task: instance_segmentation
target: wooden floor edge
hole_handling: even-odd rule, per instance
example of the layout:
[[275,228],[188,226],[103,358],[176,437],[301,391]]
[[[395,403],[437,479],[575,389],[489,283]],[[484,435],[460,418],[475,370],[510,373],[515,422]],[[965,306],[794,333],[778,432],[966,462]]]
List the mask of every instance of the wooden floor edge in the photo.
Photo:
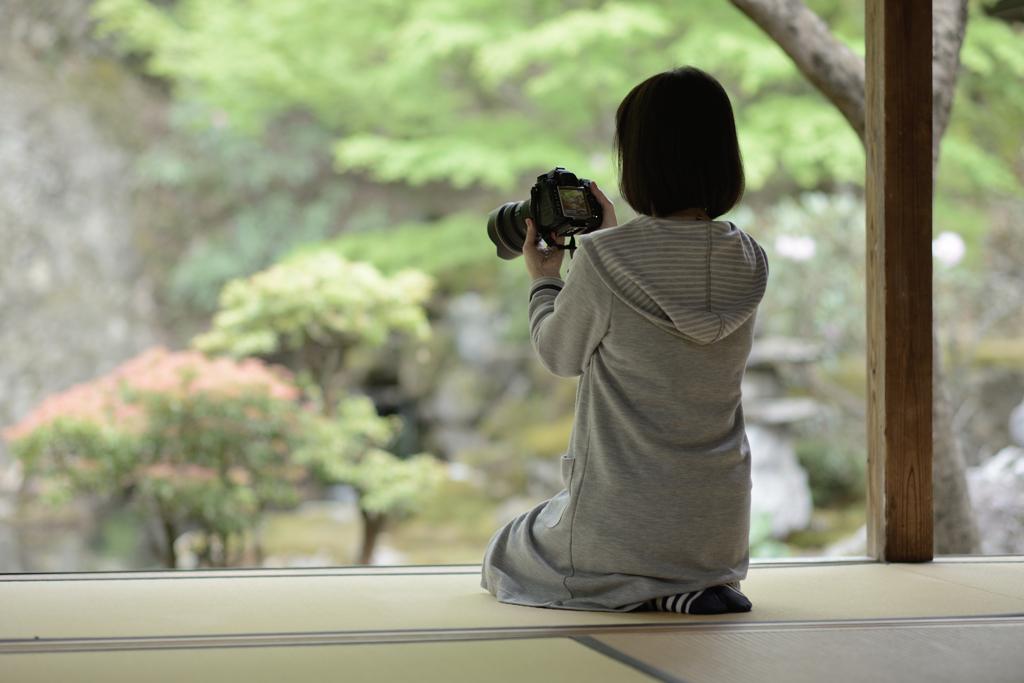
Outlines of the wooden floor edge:
[[420,566],[367,567],[338,567],[279,569],[264,569],[260,568],[220,570],[172,570],[148,571],[14,574],[0,574],[0,582],[54,582],[208,580],[284,578],[339,578],[372,576],[381,577],[480,575],[480,565]]
[[436,629],[373,631],[197,635],[103,638],[31,639],[0,640],[0,655],[82,652],[301,646],[444,642],[590,636],[645,632],[716,633],[883,628],[911,628],[1010,625],[1024,625],[1023,614],[937,617],[761,622],[717,622],[646,624],[613,624],[578,626]]
[[[481,566],[473,564],[455,565],[419,565],[351,566],[296,568],[250,568],[182,570],[139,570],[115,572],[15,573],[0,573],[0,583],[21,581],[34,582],[177,580],[269,578],[336,578],[354,576],[442,576],[479,574]],[[752,570],[767,569],[876,564],[883,566],[896,563],[881,563],[867,556],[752,558],[749,565]],[[929,564],[1024,564],[1024,555],[947,555],[935,557]]]

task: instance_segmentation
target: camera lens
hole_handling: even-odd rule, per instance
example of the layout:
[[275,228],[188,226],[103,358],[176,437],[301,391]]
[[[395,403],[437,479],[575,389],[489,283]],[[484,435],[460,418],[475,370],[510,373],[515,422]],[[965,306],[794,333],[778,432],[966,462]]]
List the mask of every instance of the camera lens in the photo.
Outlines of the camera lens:
[[487,228],[488,236],[497,248],[497,255],[502,259],[511,260],[521,255],[527,232],[526,218],[531,217],[531,200],[526,200],[518,202],[507,203],[489,213]]

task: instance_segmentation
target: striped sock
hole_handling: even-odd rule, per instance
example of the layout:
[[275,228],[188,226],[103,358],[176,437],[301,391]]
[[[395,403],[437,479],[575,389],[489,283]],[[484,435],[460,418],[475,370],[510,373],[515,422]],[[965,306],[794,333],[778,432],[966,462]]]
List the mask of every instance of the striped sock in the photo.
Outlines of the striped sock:
[[648,609],[656,611],[704,615],[737,612],[749,612],[752,607],[751,603],[735,584],[725,584],[697,591],[652,599],[647,602]]

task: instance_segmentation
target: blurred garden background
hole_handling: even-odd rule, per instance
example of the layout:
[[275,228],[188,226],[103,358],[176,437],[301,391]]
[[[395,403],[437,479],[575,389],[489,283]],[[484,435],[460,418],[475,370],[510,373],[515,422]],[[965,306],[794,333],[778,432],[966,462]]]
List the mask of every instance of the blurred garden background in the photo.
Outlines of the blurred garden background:
[[[594,180],[615,200],[620,222],[632,215],[617,197],[612,139],[616,106],[635,83],[673,66],[692,64],[717,75],[733,99],[747,174],[745,201],[729,217],[766,247],[772,271],[744,384],[744,402],[754,460],[753,554],[762,557],[863,554],[865,472],[864,149],[856,131],[763,31],[727,0],[530,0],[0,0],[0,429],[0,572],[87,571],[160,567],[476,563],[499,525],[562,489],[558,465],[572,426],[575,382],[549,376],[532,356],[526,317],[528,276],[521,261],[500,261],[485,233],[487,213],[506,202],[526,199],[536,176],[557,165]],[[1024,552],[1024,412],[1024,324],[1024,22],[972,0],[950,122],[942,141],[934,208],[934,309],[956,439],[966,466],[982,553]],[[863,2],[806,0],[843,44],[863,56]]]

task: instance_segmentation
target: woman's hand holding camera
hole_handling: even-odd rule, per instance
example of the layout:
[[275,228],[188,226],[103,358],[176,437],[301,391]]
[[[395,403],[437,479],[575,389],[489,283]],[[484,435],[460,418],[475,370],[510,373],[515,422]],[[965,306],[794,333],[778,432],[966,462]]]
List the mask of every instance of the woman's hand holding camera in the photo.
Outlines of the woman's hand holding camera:
[[[541,246],[539,242],[535,222],[531,219],[526,219],[527,233],[523,249],[524,259],[532,280],[547,276],[560,277],[560,270],[564,255],[564,251],[550,246]],[[558,237],[555,242],[560,245],[564,245],[565,237]],[[551,240],[550,235],[546,239]]]
[[[547,276],[560,277],[560,270],[564,257],[564,250],[555,248],[547,243],[552,237],[547,236],[545,246],[540,245],[535,223],[532,219],[526,219],[527,233],[523,249],[524,259],[532,280]],[[596,182],[590,181],[590,190],[601,206],[603,214],[602,225],[587,232],[592,232],[618,225],[613,203],[608,198],[598,187]],[[559,245],[564,245],[565,241],[564,237],[556,237],[555,242]]]
[[598,186],[596,182],[590,180],[590,191],[601,206],[603,215],[602,225],[590,232],[617,226],[618,224],[613,203],[608,198]]

